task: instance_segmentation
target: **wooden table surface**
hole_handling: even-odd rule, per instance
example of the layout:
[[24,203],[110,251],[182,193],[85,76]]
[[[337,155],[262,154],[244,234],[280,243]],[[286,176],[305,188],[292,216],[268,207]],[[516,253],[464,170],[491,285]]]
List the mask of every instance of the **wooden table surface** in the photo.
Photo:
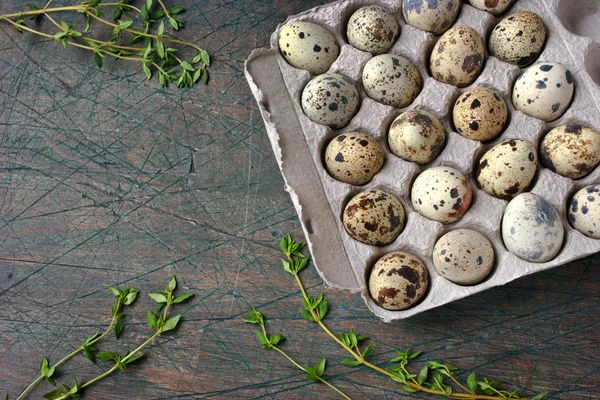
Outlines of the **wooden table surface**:
[[[193,301],[181,307],[183,321],[180,329],[155,341],[142,362],[95,384],[83,393],[85,399],[290,399],[337,398],[327,388],[310,383],[278,354],[261,349],[250,327],[239,320],[254,306],[267,316],[270,330],[289,337],[283,348],[303,363],[313,363],[325,356],[330,361],[326,376],[355,399],[429,398],[400,393],[392,382],[363,369],[350,369],[338,364],[345,355],[316,327],[301,319],[299,291],[279,263],[278,238],[287,231],[301,239],[300,225],[276,163],[262,121],[243,74],[243,64],[252,49],[266,46],[272,30],[289,15],[323,4],[325,0],[180,0],[187,26],[177,35],[206,47],[214,57],[210,86],[184,90],[160,88],[155,81],[146,81],[136,65],[108,62],[100,71],[87,53],[73,48],[64,50],[50,40],[16,33],[6,22],[0,24],[0,392],[16,396],[36,375],[42,355],[54,362],[77,347],[84,338],[107,325],[113,300],[106,287],[132,285],[144,292],[125,319],[125,331],[119,343],[110,338],[100,346],[103,351],[130,349],[150,334],[145,315],[154,305],[145,293],[161,289],[174,273],[184,288],[197,294]],[[600,399],[600,255],[519,280],[400,322],[385,324],[374,317],[358,295],[326,289],[312,267],[302,274],[312,294],[325,293],[331,304],[329,323],[334,331],[354,329],[371,337],[376,345],[373,362],[386,367],[396,347],[422,349],[429,358],[445,360],[463,368],[461,378],[476,370],[529,394],[549,389],[553,399]],[[68,384],[73,374],[83,382],[107,369],[107,362],[91,363],[79,355],[66,365],[57,380]],[[0,14],[19,9],[21,0],[1,0]],[[28,398],[38,398],[49,389],[43,383]]]

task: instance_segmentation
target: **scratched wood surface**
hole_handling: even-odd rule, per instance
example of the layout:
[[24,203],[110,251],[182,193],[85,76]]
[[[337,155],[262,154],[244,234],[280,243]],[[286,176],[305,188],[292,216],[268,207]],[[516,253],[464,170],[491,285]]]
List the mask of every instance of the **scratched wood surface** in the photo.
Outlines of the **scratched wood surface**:
[[[278,355],[260,348],[250,328],[239,320],[253,306],[267,315],[270,331],[288,336],[284,349],[303,363],[313,363],[325,355],[330,363],[326,376],[355,399],[425,398],[399,393],[391,382],[369,372],[338,365],[344,354],[317,329],[300,318],[299,291],[280,266],[277,239],[285,232],[301,237],[298,219],[286,192],[259,114],[243,76],[243,64],[252,49],[266,46],[272,30],[288,16],[321,4],[326,0],[180,0],[188,26],[178,36],[204,45],[214,56],[211,85],[187,90],[163,89],[148,81],[131,64],[109,63],[100,71],[86,53],[73,49],[64,50],[51,41],[17,33],[0,22],[0,392],[15,395],[35,376],[42,355],[55,361],[78,346],[84,337],[108,324],[112,298],[105,287],[132,285],[146,292],[161,289],[173,273],[183,287],[198,294],[193,302],[182,307],[184,322],[176,333],[157,340],[141,364],[103,380],[85,392],[85,399],[289,399],[336,398],[330,391],[310,383]],[[600,399],[600,277],[597,256],[526,278],[398,323],[384,324],[375,319],[357,295],[326,289],[312,268],[303,274],[311,293],[325,292],[332,306],[329,322],[335,331],[351,329],[372,337],[377,346],[372,359],[383,367],[398,348],[413,346],[433,358],[446,360],[464,368],[463,377],[474,370],[506,381],[510,387],[535,391],[550,390],[554,399]],[[144,316],[153,303],[143,295],[128,315],[122,340],[103,343],[100,349],[125,351],[149,335]],[[84,381],[106,370],[107,364],[76,357],[57,379],[69,384],[71,374]],[[1,0],[0,14],[19,9],[21,0]],[[49,388],[41,384],[29,398],[37,398]]]

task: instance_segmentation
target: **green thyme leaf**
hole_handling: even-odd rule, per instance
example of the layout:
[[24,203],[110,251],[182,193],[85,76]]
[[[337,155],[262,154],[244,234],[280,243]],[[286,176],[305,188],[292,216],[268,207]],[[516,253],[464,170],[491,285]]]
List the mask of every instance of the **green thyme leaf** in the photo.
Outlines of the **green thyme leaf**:
[[147,313],[147,321],[149,326],[155,328],[158,326],[158,319],[157,317],[153,312],[149,311]]
[[177,315],[168,319],[165,323],[163,329],[163,331],[169,331],[175,329],[180,319],[181,315]]
[[418,392],[418,390],[412,387],[405,384],[401,384],[400,386],[399,384],[399,388],[409,393],[414,393]]
[[183,302],[195,296],[195,294],[191,293],[187,293],[189,294],[185,294],[174,299],[173,304],[178,304]]
[[158,303],[165,303],[167,302],[167,298],[162,294],[158,293],[148,293],[148,296],[153,300]]
[[348,367],[357,367],[361,365],[361,362],[355,359],[345,359],[341,361],[341,364]]
[[375,344],[369,344],[365,349],[362,354],[363,358],[365,358],[370,355],[374,348],[375,348]]
[[429,376],[429,368],[428,366],[424,366],[421,370],[417,378],[418,383],[421,384],[422,384],[427,381],[427,380]]

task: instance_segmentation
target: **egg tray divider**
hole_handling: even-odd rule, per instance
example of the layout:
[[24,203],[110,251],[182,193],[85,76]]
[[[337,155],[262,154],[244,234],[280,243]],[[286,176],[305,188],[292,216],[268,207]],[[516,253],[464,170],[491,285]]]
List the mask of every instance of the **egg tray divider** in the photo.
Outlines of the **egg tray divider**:
[[[475,29],[483,39],[486,59],[484,70],[474,84],[462,90],[432,79],[427,67],[431,51],[439,38],[403,23],[400,0],[346,0],[318,7],[290,18],[285,22],[310,21],[327,28],[341,45],[340,55],[329,71],[345,75],[359,87],[362,101],[360,110],[348,127],[336,131],[315,123],[304,115],[301,105],[302,90],[312,77],[308,72],[291,67],[278,52],[278,34],[283,25],[279,25],[271,37],[271,49],[256,49],[247,60],[245,74],[258,105],[279,166],[299,217],[318,272],[328,286],[361,294],[366,304],[373,313],[386,322],[405,318],[530,274],[558,266],[600,251],[600,241],[585,237],[569,225],[566,209],[569,198],[580,188],[600,181],[600,167],[581,180],[572,181],[539,166],[530,191],[544,197],[560,214],[565,230],[565,240],[559,255],[549,262],[540,264],[523,261],[507,251],[501,238],[501,221],[507,201],[493,198],[477,188],[473,175],[474,163],[495,144],[512,139],[527,139],[538,148],[544,134],[559,125],[578,123],[600,129],[600,88],[586,70],[585,59],[596,44],[589,38],[575,35],[566,30],[556,12],[562,0],[519,0],[499,18],[464,4],[454,26],[467,25]],[[512,85],[523,70],[488,55],[486,40],[497,22],[512,13],[529,10],[542,16],[548,30],[547,43],[537,62],[560,62],[573,72],[576,83],[574,99],[568,111],[556,121],[547,124],[513,109],[511,99]],[[362,68],[372,55],[350,47],[345,36],[346,24],[353,12],[364,5],[380,5],[392,12],[401,25],[401,35],[389,53],[404,56],[416,65],[424,82],[422,92],[408,108],[396,109],[368,99],[361,83]],[[376,305],[368,293],[368,277],[373,264],[383,255],[393,251],[409,251],[425,262],[430,276],[429,288],[423,300],[412,308],[402,311],[388,311]],[[375,188],[387,191],[397,196],[403,204],[407,215],[406,226],[396,241],[386,247],[375,247],[355,241],[345,231],[340,218],[346,203],[359,192]],[[468,176],[474,192],[472,206],[462,219],[450,225],[443,225],[420,216],[410,205],[410,188],[419,173],[428,168],[440,165],[454,167]],[[474,229],[485,235],[493,244],[496,259],[494,268],[486,280],[476,286],[459,286],[440,276],[432,264],[432,251],[435,243],[443,234],[458,228]],[[384,167],[369,184],[359,187],[342,183],[329,176],[324,167],[323,152],[329,140],[341,133],[352,131],[366,133],[378,140],[387,155]],[[400,112],[422,108],[440,117],[447,134],[447,143],[441,154],[430,164],[421,167],[392,155],[387,144],[387,130]],[[488,87],[504,95],[510,113],[508,127],[498,139],[484,144],[466,139],[455,132],[451,122],[452,106],[461,93],[471,87]]]

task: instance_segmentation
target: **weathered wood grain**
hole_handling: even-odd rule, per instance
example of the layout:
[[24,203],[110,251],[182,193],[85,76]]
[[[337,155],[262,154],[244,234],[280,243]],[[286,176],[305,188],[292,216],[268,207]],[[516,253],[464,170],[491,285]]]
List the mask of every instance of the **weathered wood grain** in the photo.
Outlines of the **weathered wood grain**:
[[[290,399],[335,398],[330,391],[310,383],[279,356],[260,348],[250,328],[239,320],[251,306],[266,314],[271,330],[289,337],[284,349],[305,364],[326,356],[329,360],[328,377],[355,399],[426,398],[398,393],[392,383],[365,370],[351,370],[337,364],[345,355],[299,316],[299,291],[280,267],[277,240],[286,231],[301,235],[296,215],[286,192],[261,120],[243,76],[243,63],[252,49],[267,45],[270,32],[289,15],[322,4],[325,0],[179,0],[186,8],[186,28],[178,35],[205,45],[215,58],[210,85],[189,90],[163,89],[148,81],[130,64],[109,63],[100,71],[88,55],[75,49],[64,50],[50,41],[16,33],[0,22],[0,372],[0,392],[17,393],[35,376],[42,355],[55,361],[78,345],[82,339],[108,322],[112,299],[105,287],[133,285],[146,292],[159,289],[176,273],[182,286],[198,294],[193,302],[183,307],[184,322],[178,331],[157,341],[144,361],[91,387],[85,394],[86,399]],[[372,358],[383,366],[397,347],[416,346],[430,357],[450,361],[465,368],[462,377],[474,370],[507,381],[511,387],[552,391],[555,399],[598,399],[600,387],[600,276],[597,256],[497,288],[401,322],[384,324],[376,320],[357,295],[325,289],[312,268],[303,275],[313,295],[324,291],[332,304],[329,322],[335,331],[354,329],[372,337],[377,346]],[[153,304],[143,295],[128,316],[122,341],[102,344],[102,350],[124,350],[140,342],[149,332],[145,325],[145,313]],[[103,361],[93,365],[80,356],[69,363],[59,381],[68,383],[72,374],[84,381],[107,368]],[[0,3],[0,14],[20,8],[21,1],[5,0]],[[42,384],[29,398],[37,398],[48,389]]]

